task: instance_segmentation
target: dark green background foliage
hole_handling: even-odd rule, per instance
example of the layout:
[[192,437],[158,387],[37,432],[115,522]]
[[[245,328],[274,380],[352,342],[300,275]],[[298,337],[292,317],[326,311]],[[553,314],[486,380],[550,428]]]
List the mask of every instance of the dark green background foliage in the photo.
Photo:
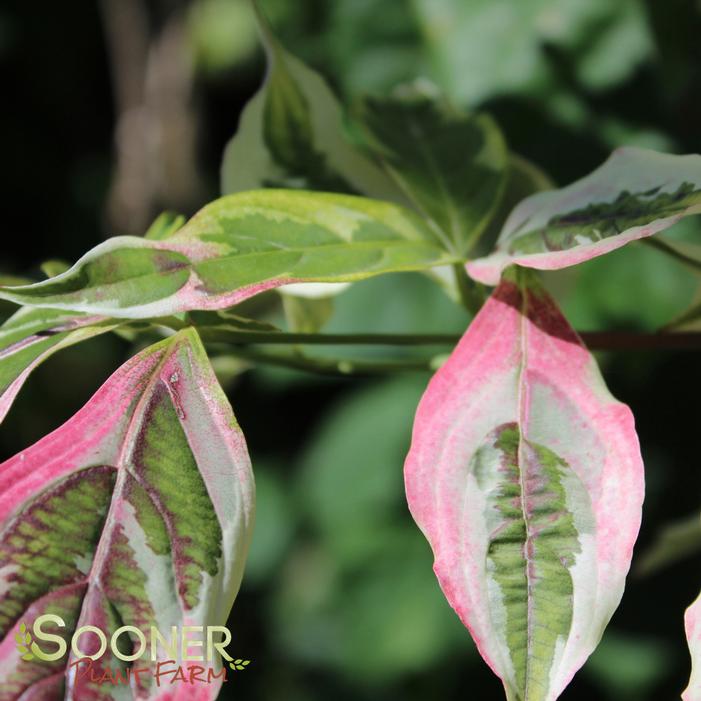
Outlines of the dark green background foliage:
[[[413,523],[404,504],[402,470],[414,409],[428,378],[422,374],[360,380],[321,379],[287,371],[257,370],[239,375],[221,358],[215,360],[250,445],[258,484],[258,523],[243,589],[231,619],[234,655],[253,660],[222,692],[222,697],[295,701],[501,698],[498,682],[478,658],[471,640],[443,599],[432,574],[429,548]],[[142,233],[151,218],[166,207],[188,214],[217,195],[220,155],[242,108],[261,82],[263,62],[250,12],[244,0],[15,2],[0,6],[1,124],[3,235],[2,274],[22,275],[50,257],[72,260],[110,234]],[[382,95],[399,82],[421,76],[436,82],[459,106],[486,108],[504,129],[511,148],[542,166],[561,185],[594,169],[616,145],[629,144],[682,153],[701,152],[701,11],[696,0],[333,0],[270,0],[263,5],[286,47],[319,69],[347,99],[369,91]],[[696,512],[701,505],[701,472],[697,448],[701,367],[696,353],[613,352],[599,357],[612,392],[634,408],[646,465],[648,491],[638,555],[668,521]],[[562,698],[643,701],[677,698],[689,674],[681,614],[699,591],[698,555],[648,576],[634,576],[600,648]],[[699,284],[686,269],[638,243],[547,279],[572,322],[580,330],[653,330],[683,311]],[[65,421],[133,350],[127,341],[108,334],[58,354],[32,375],[0,433],[3,459]],[[425,277],[406,274],[360,282],[339,297],[327,331],[461,332],[469,318]],[[258,310],[280,321],[276,295],[255,300]],[[687,240],[700,233],[697,220],[672,233]]]

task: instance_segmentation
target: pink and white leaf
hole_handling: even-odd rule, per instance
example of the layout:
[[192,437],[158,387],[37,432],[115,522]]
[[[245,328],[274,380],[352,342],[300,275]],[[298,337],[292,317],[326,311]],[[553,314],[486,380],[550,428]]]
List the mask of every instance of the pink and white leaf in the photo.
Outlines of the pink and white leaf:
[[619,248],[629,242],[653,235],[668,228],[684,217],[701,212],[701,155],[676,156],[635,148],[622,148],[615,151],[604,164],[587,176],[564,188],[535,194],[522,201],[513,211],[505,223],[494,252],[489,256],[467,263],[467,271],[474,279],[489,285],[496,285],[503,270],[512,264],[543,270],[554,270],[574,265]]
[[692,670],[688,685],[682,696],[683,701],[701,701],[701,594],[692,605],[687,610],[685,614],[685,626],[691,657]]
[[102,317],[62,312],[55,310],[28,308],[22,307],[0,326],[0,422],[3,421],[23,384],[34,369],[52,355],[62,349],[114,329],[120,322],[110,321]]
[[446,597],[472,635],[484,659],[503,682],[509,701],[555,701],[598,644],[604,629],[620,601],[640,523],[644,486],[643,467],[631,411],[609,394],[593,358],[546,293],[537,285],[509,273],[481,310],[445,365],[433,377],[418,407],[404,476],[410,511],[431,544],[435,558],[434,569]]
[[[71,672],[72,654],[57,661],[38,663],[21,659],[14,640],[23,623],[30,627],[39,614],[51,613],[61,616],[67,627],[56,630],[67,637],[79,626],[96,625],[109,636],[120,625],[136,626],[149,638],[151,625],[168,635],[172,627],[224,625],[239,587],[252,530],[254,511],[254,484],[245,443],[227,399],[218,384],[197,334],[190,328],[141,352],[116,371],[76,415],[45,438],[0,465],[0,640],[0,701],[30,698],[122,699],[125,688],[91,683],[90,678]],[[134,699],[215,699],[219,683],[193,687],[188,684],[157,686],[149,676],[140,682],[132,678],[129,691]],[[125,666],[109,652],[94,662],[99,672]],[[81,637],[82,652],[91,655],[99,640],[91,634]]]
[[0,298],[28,306],[133,319],[161,316],[193,310],[215,310],[229,308],[258,293],[294,283],[336,283],[349,282],[389,272],[420,270],[461,261],[458,255],[444,250],[431,226],[415,213],[401,206],[356,196],[304,191],[267,189],[229,195],[208,204],[185,225],[163,240],[123,236],[111,238],[89,251],[66,272],[33,285],[0,286]]

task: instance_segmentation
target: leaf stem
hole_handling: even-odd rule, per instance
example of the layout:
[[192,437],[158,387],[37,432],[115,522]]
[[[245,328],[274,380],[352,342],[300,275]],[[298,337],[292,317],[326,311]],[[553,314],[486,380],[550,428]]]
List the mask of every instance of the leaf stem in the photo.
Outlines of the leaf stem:
[[680,262],[693,268],[698,271],[701,270],[701,261],[688,256],[675,248],[662,239],[654,237],[647,237],[640,239],[640,242],[659,251],[664,253]]
[[628,332],[581,332],[580,336],[590,350],[616,350],[631,351],[660,350],[682,350],[701,349],[701,332],[682,332],[670,333],[664,332],[650,333]]
[[[320,334],[246,331],[220,327],[205,326],[196,328],[204,342],[229,344],[225,354],[253,362],[332,376],[364,376],[403,372],[433,372],[438,369],[444,356],[437,354],[424,358],[412,358],[378,361],[361,359],[327,358],[306,355],[298,350],[270,351],[252,347],[248,344],[275,345],[330,345],[453,346],[461,339],[459,334]],[[670,350],[701,349],[701,332],[657,333],[613,332],[581,332],[580,336],[585,344],[591,351],[601,350],[620,351]],[[161,325],[170,326],[169,321],[178,321],[174,326],[181,326],[181,321],[172,319],[160,319]]]
[[[309,345],[432,346],[454,346],[462,337],[458,334],[319,334],[272,332],[251,332],[210,327],[203,327],[197,329],[203,339],[212,342],[219,342],[236,344]],[[580,336],[587,347],[591,350],[668,350],[701,349],[701,332],[685,332],[669,333],[665,332],[649,333],[618,331],[606,331],[604,332],[581,332]]]
[[270,352],[240,347],[235,347],[228,352],[237,357],[254,362],[294,369],[303,370],[319,374],[337,376],[353,376],[374,375],[398,372],[434,372],[439,365],[438,358],[396,360],[388,361],[375,361],[312,357],[292,352]]
[[463,263],[457,263],[452,265],[460,299],[464,307],[471,315],[475,315],[479,311],[485,300],[484,288],[469,277]]
[[221,327],[211,327],[205,326],[196,328],[203,339],[212,342],[220,342],[238,344],[259,344],[320,345],[423,346],[452,346],[459,340],[460,336],[456,334],[376,334],[370,333],[344,334],[266,332],[246,331]]

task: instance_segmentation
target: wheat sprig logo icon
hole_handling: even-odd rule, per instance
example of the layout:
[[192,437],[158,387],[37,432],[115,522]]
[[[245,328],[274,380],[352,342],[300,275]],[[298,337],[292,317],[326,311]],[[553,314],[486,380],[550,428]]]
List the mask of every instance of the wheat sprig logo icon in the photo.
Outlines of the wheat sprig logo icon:
[[15,638],[18,652],[19,652],[22,660],[30,661],[35,659],[35,655],[31,652],[30,648],[32,641],[32,637],[24,622],[22,622],[19,627],[19,632],[15,633]]

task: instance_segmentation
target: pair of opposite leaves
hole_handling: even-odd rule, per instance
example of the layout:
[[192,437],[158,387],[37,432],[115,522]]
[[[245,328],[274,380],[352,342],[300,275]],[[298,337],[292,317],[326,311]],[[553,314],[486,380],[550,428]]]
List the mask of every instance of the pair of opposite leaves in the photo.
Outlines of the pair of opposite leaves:
[[[418,409],[411,450],[406,463],[407,496],[412,513],[434,548],[436,573],[450,603],[470,629],[484,658],[503,680],[509,700],[544,701],[555,699],[593,650],[620,599],[640,521],[643,492],[643,470],[630,411],[608,394],[594,361],[545,292],[533,282],[508,272],[446,364],[436,373]],[[5,638],[0,649],[0,670],[5,681],[0,699],[60,698],[67,683],[70,698],[88,698],[85,683],[65,675],[66,660],[51,664],[22,660],[13,642],[22,620],[57,611],[73,627],[90,623],[111,632],[121,625],[158,626],[222,624],[240,583],[253,520],[253,481],[244,441],[194,330],[189,330],[144,351],[118,370],[77,415],[62,427],[4,464],[0,473],[0,570],[9,586],[2,591],[0,612]],[[145,685],[134,693],[144,698],[166,698],[168,692]],[[89,697],[110,698],[107,686]],[[106,655],[101,665],[117,663]]]

